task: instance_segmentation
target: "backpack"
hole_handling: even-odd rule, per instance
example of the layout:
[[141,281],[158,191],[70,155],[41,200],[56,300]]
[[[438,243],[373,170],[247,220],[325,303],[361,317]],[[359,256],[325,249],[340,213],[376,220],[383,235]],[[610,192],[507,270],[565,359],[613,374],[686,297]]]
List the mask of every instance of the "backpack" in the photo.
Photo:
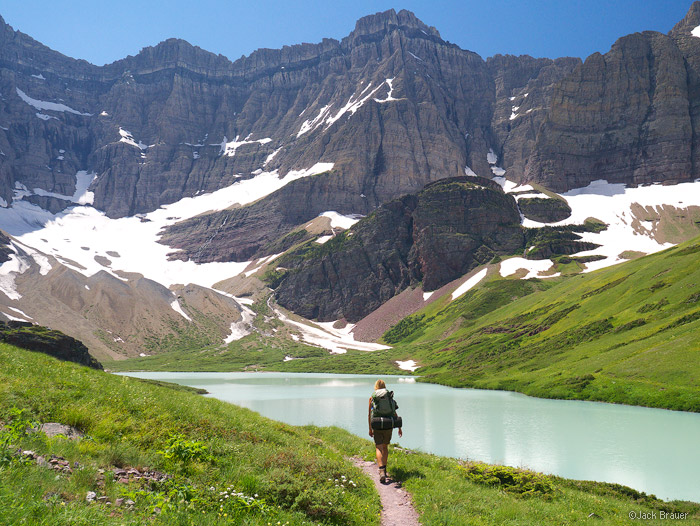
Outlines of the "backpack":
[[372,417],[384,416],[385,417],[392,416],[398,408],[398,404],[393,399],[393,391],[388,391],[385,389],[378,389],[372,396]]

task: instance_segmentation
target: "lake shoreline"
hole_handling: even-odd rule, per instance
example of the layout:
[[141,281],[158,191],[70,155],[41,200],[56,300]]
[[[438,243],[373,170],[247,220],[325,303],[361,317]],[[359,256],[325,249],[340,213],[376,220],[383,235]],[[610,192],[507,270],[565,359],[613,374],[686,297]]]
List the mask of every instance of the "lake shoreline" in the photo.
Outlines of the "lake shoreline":
[[[700,418],[694,413],[653,408],[636,407],[602,402],[591,404],[572,404],[572,402],[589,402],[582,400],[558,400],[539,398],[511,391],[484,390],[469,388],[455,389],[433,383],[421,382],[413,375],[396,375],[386,378],[390,389],[394,389],[405,401],[400,410],[406,422],[417,422],[423,416],[407,414],[407,421],[404,410],[411,411],[413,406],[421,404],[421,397],[406,399],[405,388],[415,387],[423,391],[451,392],[462,398],[475,397],[477,406],[484,403],[484,399],[495,396],[499,403],[515,403],[518,410],[510,410],[504,418],[512,420],[518,418],[527,429],[533,427],[529,422],[518,415],[527,405],[534,404],[540,408],[531,415],[534,422],[538,422],[538,412],[556,411],[559,416],[546,420],[539,424],[542,429],[556,428],[561,420],[566,418],[565,413],[572,412],[572,408],[583,415],[580,423],[575,420],[570,425],[576,431],[558,441],[552,442],[552,438],[540,430],[535,429],[535,438],[528,439],[535,443],[522,448],[536,448],[538,443],[548,443],[550,449],[558,454],[566,454],[561,452],[561,443],[568,444],[572,449],[578,440],[577,435],[588,436],[593,445],[603,451],[613,455],[609,462],[613,464],[622,462],[620,470],[625,471],[636,472],[640,470],[640,465],[646,462],[655,466],[655,478],[663,477],[663,470],[669,471],[667,467],[682,464],[677,460],[660,461],[657,457],[662,456],[653,447],[637,451],[637,460],[623,459],[619,458],[619,449],[631,448],[638,435],[649,425],[659,427],[678,428],[679,424],[668,423],[674,418],[686,425],[696,426],[696,422],[700,423]],[[693,492],[681,489],[682,493],[670,494],[651,486],[644,482],[636,483],[630,481],[635,479],[615,478],[619,475],[593,476],[584,467],[561,471],[556,465],[548,470],[548,464],[540,459],[528,460],[513,442],[514,438],[502,438],[504,434],[518,435],[508,428],[504,430],[494,428],[489,431],[494,435],[486,439],[483,432],[467,431],[463,441],[470,447],[480,443],[476,450],[435,450],[430,447],[425,447],[431,438],[413,443],[407,442],[406,437],[400,442],[402,446],[452,458],[477,458],[489,463],[519,466],[527,466],[535,471],[554,474],[568,479],[581,480],[602,480],[639,488],[647,493],[662,494],[664,499],[675,498],[688,498],[700,492],[700,488]],[[346,373],[340,374],[314,373],[291,373],[266,371],[257,373],[251,372],[210,373],[202,372],[177,374],[169,372],[160,372],[130,373],[138,377],[147,376],[161,380],[173,376],[219,377],[219,384],[225,379],[244,378],[249,388],[254,389],[258,378],[265,377],[272,379],[288,377],[301,378],[336,379],[350,381],[363,381],[366,386],[372,384],[378,375],[370,374],[355,375]],[[272,414],[255,406],[256,403],[267,403],[267,401],[255,400],[255,395],[249,395],[253,400],[239,401],[217,395],[216,390],[201,382],[189,381],[190,385],[207,389],[211,396],[253,409],[268,417],[294,425],[338,425],[361,437],[366,434],[366,415],[360,429],[355,430],[342,422],[326,421],[319,417],[310,422],[290,420],[285,413],[277,416],[273,413],[280,410],[272,404]],[[362,420],[360,413],[366,414],[366,397],[364,391],[355,399],[348,401],[343,411],[351,409],[355,411],[355,420]],[[615,435],[607,442],[599,436],[620,425],[625,418],[630,419],[629,428],[620,436]],[[474,416],[469,414],[462,414],[459,404],[453,404],[451,415],[448,419],[457,420]],[[502,453],[489,452],[485,449],[480,451],[478,447],[486,448],[485,442],[501,443]],[[598,425],[597,421],[603,419],[599,432],[593,433],[587,428],[586,419],[593,419],[593,424]],[[297,400],[296,395],[290,394],[288,404],[292,409],[298,405],[308,404],[308,400]],[[589,462],[595,462],[600,453],[592,450],[585,454],[590,456]],[[483,422],[469,426],[474,429],[480,429],[484,426]],[[688,451],[688,446],[679,445],[680,450]],[[633,447],[645,448],[644,442]],[[437,424],[427,423],[427,427],[436,427]],[[412,430],[408,435],[415,435],[416,431]],[[698,429],[692,433],[700,433],[700,425]],[[567,408],[562,414],[560,407]],[[653,424],[658,419],[662,424]],[[130,375],[121,371],[120,375]],[[661,444],[668,438],[657,442]],[[470,412],[475,410],[470,406]],[[441,404],[447,403],[442,399]]]

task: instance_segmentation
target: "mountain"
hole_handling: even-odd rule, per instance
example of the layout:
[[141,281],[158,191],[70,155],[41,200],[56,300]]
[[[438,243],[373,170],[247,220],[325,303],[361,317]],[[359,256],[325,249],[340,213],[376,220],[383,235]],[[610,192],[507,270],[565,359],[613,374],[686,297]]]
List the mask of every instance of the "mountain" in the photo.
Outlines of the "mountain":
[[[273,279],[277,301],[300,314],[326,321],[359,321],[396,296],[420,288],[426,295],[494,259],[508,257],[499,267],[524,275],[556,275],[561,269],[593,270],[680,242],[697,232],[696,192],[700,41],[693,33],[700,24],[700,3],[667,35],[649,32],[622,37],[604,56],[550,59],[508,55],[484,59],[447,41],[409,12],[391,10],[362,18],[346,38],[257,51],[234,62],[173,38],[101,68],[60,54],[0,22],[0,226],[9,236],[0,238],[0,305],[5,318],[46,324],[82,340],[102,359],[149,354],[153,349],[224,345],[256,329],[249,306],[264,310],[268,290],[259,278]],[[352,231],[342,233],[363,215],[368,217]]]

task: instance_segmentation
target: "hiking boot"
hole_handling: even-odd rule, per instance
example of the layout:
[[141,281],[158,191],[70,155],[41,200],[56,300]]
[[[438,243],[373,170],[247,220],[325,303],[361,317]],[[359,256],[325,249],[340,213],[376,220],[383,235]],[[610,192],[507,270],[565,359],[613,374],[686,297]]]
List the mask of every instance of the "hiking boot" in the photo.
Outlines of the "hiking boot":
[[382,484],[386,483],[387,478],[386,467],[384,466],[382,467],[380,467],[379,470],[380,477],[379,479]]

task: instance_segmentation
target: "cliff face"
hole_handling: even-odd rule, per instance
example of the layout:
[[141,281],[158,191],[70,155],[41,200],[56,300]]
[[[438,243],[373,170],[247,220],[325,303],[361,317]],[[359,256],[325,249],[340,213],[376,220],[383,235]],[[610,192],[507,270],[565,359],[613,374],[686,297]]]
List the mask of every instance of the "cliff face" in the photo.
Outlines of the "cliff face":
[[[680,181],[699,176],[700,76],[700,39],[690,33],[700,22],[700,4],[695,2],[686,17],[667,35],[649,32],[623,37],[606,55],[594,54],[583,63],[578,58],[536,59],[526,56],[497,56],[485,60],[442,39],[437,29],[428,27],[408,11],[388,11],[363,18],[346,38],[259,51],[233,62],[173,38],[102,68],[63,56],[0,22],[0,203],[10,204],[16,191],[31,195],[24,198],[54,213],[89,197],[83,194],[86,180],[94,194],[94,206],[112,217],[134,215],[186,197],[216,190],[265,171],[284,177],[292,170],[304,170],[319,162],[333,163],[333,170],[310,184],[300,183],[233,214],[235,228],[220,229],[230,210],[171,230],[167,238],[188,258],[196,253],[199,261],[245,259],[260,252],[264,242],[325,210],[366,214],[392,199],[422,189],[427,183],[472,172],[489,177],[505,168],[507,177],[518,182],[535,181],[558,191],[583,186],[598,178],[631,184]],[[201,242],[218,235],[219,245]]]
[[[340,212],[368,213],[382,203],[444,177],[461,175],[466,166],[483,175],[491,174],[485,156],[498,145],[491,124],[496,106],[554,62],[544,58],[535,67],[516,65],[533,61],[528,56],[509,59],[522,71],[498,90],[491,70],[479,56],[441,40],[439,33],[405,11],[389,11],[363,18],[347,38],[261,51],[233,62],[173,38],[113,64],[99,67],[58,54],[0,22],[0,104],[3,116],[0,133],[0,197],[10,203],[17,184],[71,197],[75,191],[78,170],[93,174],[94,205],[114,218],[148,211],[175,200],[224,187],[263,170],[285,175],[290,169],[305,169],[320,161],[333,162],[344,193],[342,202],[327,193],[318,199],[342,205]],[[571,66],[557,68],[553,76],[565,74]]]
[[481,178],[462,177],[443,180],[429,185],[417,195],[408,195],[385,204],[354,227],[322,245],[311,243],[280,259],[278,264],[287,272],[275,292],[277,301],[283,306],[306,317],[325,321],[344,318],[352,322],[357,321],[409,286],[422,282],[424,290],[434,290],[481,264],[487,263],[495,254],[508,254],[523,248],[524,241],[518,210],[514,199],[489,180]]

